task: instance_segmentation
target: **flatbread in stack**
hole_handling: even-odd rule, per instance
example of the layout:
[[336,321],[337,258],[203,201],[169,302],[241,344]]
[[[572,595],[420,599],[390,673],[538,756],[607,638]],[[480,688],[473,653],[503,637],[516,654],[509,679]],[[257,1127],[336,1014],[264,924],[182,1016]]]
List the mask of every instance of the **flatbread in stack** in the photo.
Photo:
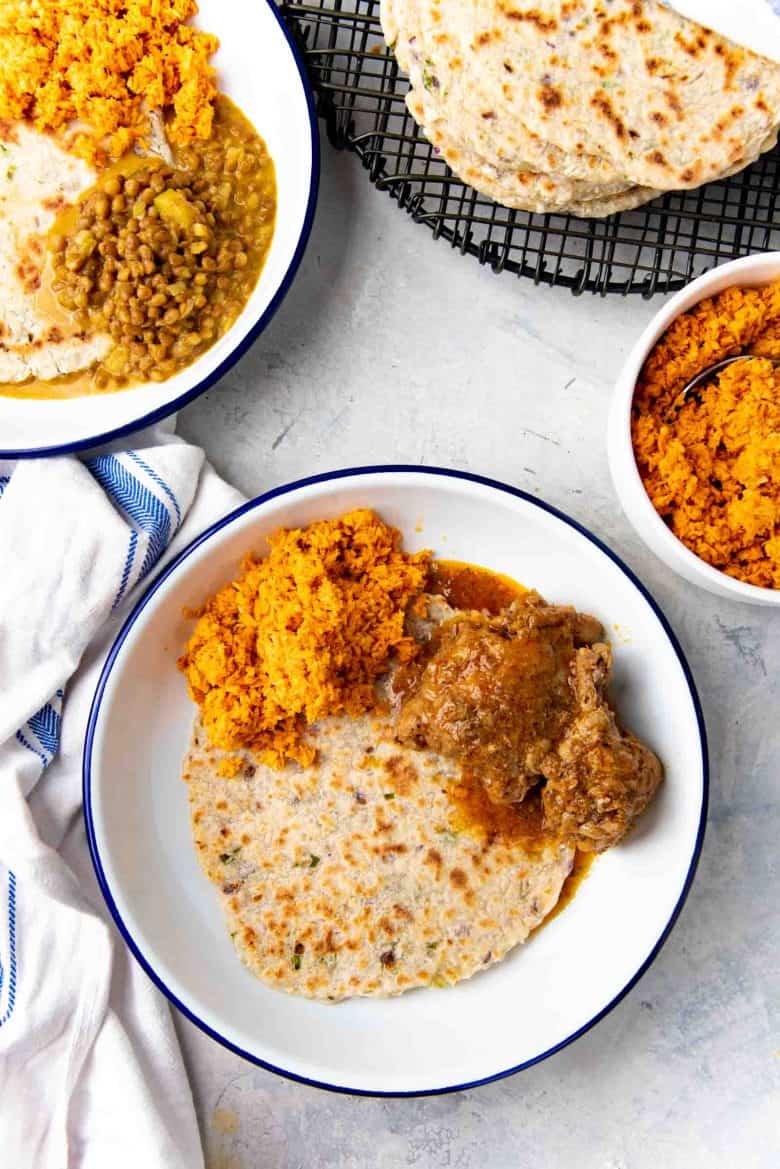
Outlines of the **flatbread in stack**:
[[406,105],[444,159],[463,180],[503,204],[532,211],[567,211],[586,216],[601,216],[648,201],[664,190],[688,189],[739,171],[776,143],[780,114],[780,67],[683,18],[658,3],[619,0],[382,0],[380,12],[385,36],[412,85]]

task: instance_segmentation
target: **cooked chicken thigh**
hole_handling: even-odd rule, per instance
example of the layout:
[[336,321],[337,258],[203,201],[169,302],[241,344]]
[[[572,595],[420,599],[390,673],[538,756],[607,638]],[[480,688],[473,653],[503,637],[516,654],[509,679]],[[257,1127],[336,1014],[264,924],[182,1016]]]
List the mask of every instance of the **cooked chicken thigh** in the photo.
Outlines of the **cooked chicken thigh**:
[[538,594],[530,593],[494,618],[479,612],[461,612],[442,624],[432,637],[417,684],[402,703],[396,726],[398,740],[460,758],[468,772],[479,778],[494,803],[518,803],[541,777],[542,763],[560,739],[574,714],[574,698],[568,676],[577,645],[587,644],[601,634],[601,624],[569,607],[548,606]]
[[586,851],[601,852],[612,846],[626,834],[649,803],[662,779],[661,763],[651,750],[630,733],[621,731],[604,695],[611,671],[611,652],[605,644],[578,650],[573,662],[571,685],[576,701],[577,712],[556,747],[554,755],[545,760],[542,770],[547,779],[542,798],[546,825],[564,840]]
[[401,700],[395,729],[398,740],[460,759],[464,772],[479,779],[493,803],[519,803],[533,786],[546,779],[542,795],[546,827],[564,840],[588,851],[602,852],[625,834],[648,803],[661,780],[661,765],[653,753],[631,734],[621,731],[604,694],[611,674],[611,651],[597,640],[604,633],[598,621],[569,607],[547,605],[539,595],[531,592],[494,617],[475,611],[457,612],[435,630],[419,661],[398,678]]

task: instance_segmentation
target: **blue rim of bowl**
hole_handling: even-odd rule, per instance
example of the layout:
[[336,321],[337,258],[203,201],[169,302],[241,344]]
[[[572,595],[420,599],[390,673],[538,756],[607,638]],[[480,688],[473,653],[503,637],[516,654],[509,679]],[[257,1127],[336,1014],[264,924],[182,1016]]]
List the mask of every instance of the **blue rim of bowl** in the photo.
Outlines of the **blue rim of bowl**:
[[[431,1096],[472,1089],[506,1078],[541,1062],[580,1038],[614,1009],[650,968],[669,936],[691,888],[703,845],[709,797],[709,765],[706,729],[697,689],[684,653],[662,609],[631,569],[602,541],[581,524],[549,504],[517,488],[477,474],[437,467],[397,464],[352,468],[314,475],[274,488],[240,506],[198,535],[149,586],[124,623],[113,644],[97,685],[88,720],[83,756],[83,804],[88,844],[100,889],[120,933],[147,975],[185,1017],[216,1042],[252,1063],[285,1078],[306,1085],[347,1095],[398,1098]],[[434,1088],[402,1090],[360,1089],[333,1084],[306,1077],[273,1064],[238,1046],[203,1021],[174,994],[145,958],[124,923],[106,880],[97,844],[91,806],[91,771],[93,746],[103,695],[116,658],[136,621],[161,586],[198,547],[241,516],[277,498],[312,485],[375,474],[415,474],[455,479],[484,486],[521,499],[558,519],[589,540],[620,569],[647,602],[660,623],[678,659],[688,687],[698,727],[702,762],[702,800],[699,824],[688,871],[673,912],[648,956],[633,976],[604,1008],[571,1034],[543,1052],[519,1064],[471,1081]]]
[[264,0],[281,30],[290,50],[299,75],[307,106],[311,138],[311,169],[308,199],[300,236],[290,263],[278,288],[265,310],[246,335],[217,368],[193,387],[172,400],[138,419],[98,435],[65,443],[20,450],[0,450],[0,458],[8,459],[38,458],[69,454],[90,449],[118,439],[155,424],[174,413],[208,390],[226,374],[249,349],[269,324],[288,292],[299,266],[309,238],[314,217],[320,177],[320,142],[313,94],[302,58],[289,30],[272,0]]

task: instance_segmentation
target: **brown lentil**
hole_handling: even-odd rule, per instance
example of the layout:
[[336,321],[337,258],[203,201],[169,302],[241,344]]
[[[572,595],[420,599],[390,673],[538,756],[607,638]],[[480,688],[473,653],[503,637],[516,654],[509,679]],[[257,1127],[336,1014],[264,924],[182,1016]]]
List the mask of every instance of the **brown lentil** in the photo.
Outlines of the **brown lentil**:
[[130,158],[102,178],[53,228],[50,239],[54,277],[52,287],[63,307],[76,313],[82,326],[108,332],[116,344],[94,374],[97,388],[115,387],[133,381],[162,381],[192,362],[226,332],[243,309],[256,284],[272,240],[276,194],[273,162],[253,127],[227,98],[218,98],[212,139],[182,149],[173,168],[156,159]]

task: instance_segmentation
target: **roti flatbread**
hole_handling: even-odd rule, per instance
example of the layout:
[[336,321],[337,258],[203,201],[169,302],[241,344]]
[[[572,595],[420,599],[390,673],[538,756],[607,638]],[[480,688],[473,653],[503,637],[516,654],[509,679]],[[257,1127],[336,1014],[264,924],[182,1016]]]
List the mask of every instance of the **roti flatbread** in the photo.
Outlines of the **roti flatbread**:
[[42,278],[48,257],[46,235],[63,206],[75,202],[80,192],[93,183],[95,175],[83,161],[66,153],[53,139],[22,124],[1,128],[0,212],[4,220],[0,238],[0,282],[4,291],[0,309],[0,384],[19,384],[34,378],[50,379],[85,369],[106,355],[112,344],[108,334],[87,334],[58,303]]
[[474,189],[507,207],[538,213],[570,213],[586,217],[605,217],[618,211],[632,209],[657,197],[661,193],[651,189],[618,184],[615,191],[565,177],[502,165],[493,165],[450,137],[446,123],[428,121],[424,104],[416,91],[410,91],[406,101],[408,109],[451,170]]
[[480,96],[481,78],[474,78],[465,70],[454,71],[444,86],[434,70],[434,58],[427,53],[420,25],[422,9],[416,0],[382,0],[380,11],[388,42],[392,31],[395,54],[401,67],[409,76],[413,91],[425,105],[429,124],[440,121],[446,124],[448,136],[463,149],[470,150],[497,166],[548,174],[559,180],[567,178],[588,187],[575,192],[576,199],[598,198],[624,190],[633,184],[617,172],[609,159],[582,155],[572,164],[564,151],[530,131],[525,124],[513,117],[510,125],[497,124],[488,98]]
[[393,740],[393,722],[388,715],[368,714],[358,718],[329,718],[310,730],[318,752],[317,764],[305,770],[291,763],[283,771],[271,771],[246,754],[234,775],[223,777],[225,754],[211,747],[198,721],[183,771],[189,790],[194,841],[203,870],[217,887],[230,934],[242,962],[262,981],[284,991],[319,999],[396,995],[415,987],[450,985],[490,966],[527,937],[555,905],[573,862],[574,850],[551,839],[535,840],[532,846],[498,833],[493,837],[460,828],[447,789],[460,778],[457,766],[432,752],[402,747]]
[[780,67],[650,0],[542,0],[382,0],[380,12],[385,35],[412,84],[408,108],[458,175],[499,202],[535,211],[568,210],[587,215],[603,214],[647,201],[662,191],[695,187],[743,168],[775,142],[780,117]]

